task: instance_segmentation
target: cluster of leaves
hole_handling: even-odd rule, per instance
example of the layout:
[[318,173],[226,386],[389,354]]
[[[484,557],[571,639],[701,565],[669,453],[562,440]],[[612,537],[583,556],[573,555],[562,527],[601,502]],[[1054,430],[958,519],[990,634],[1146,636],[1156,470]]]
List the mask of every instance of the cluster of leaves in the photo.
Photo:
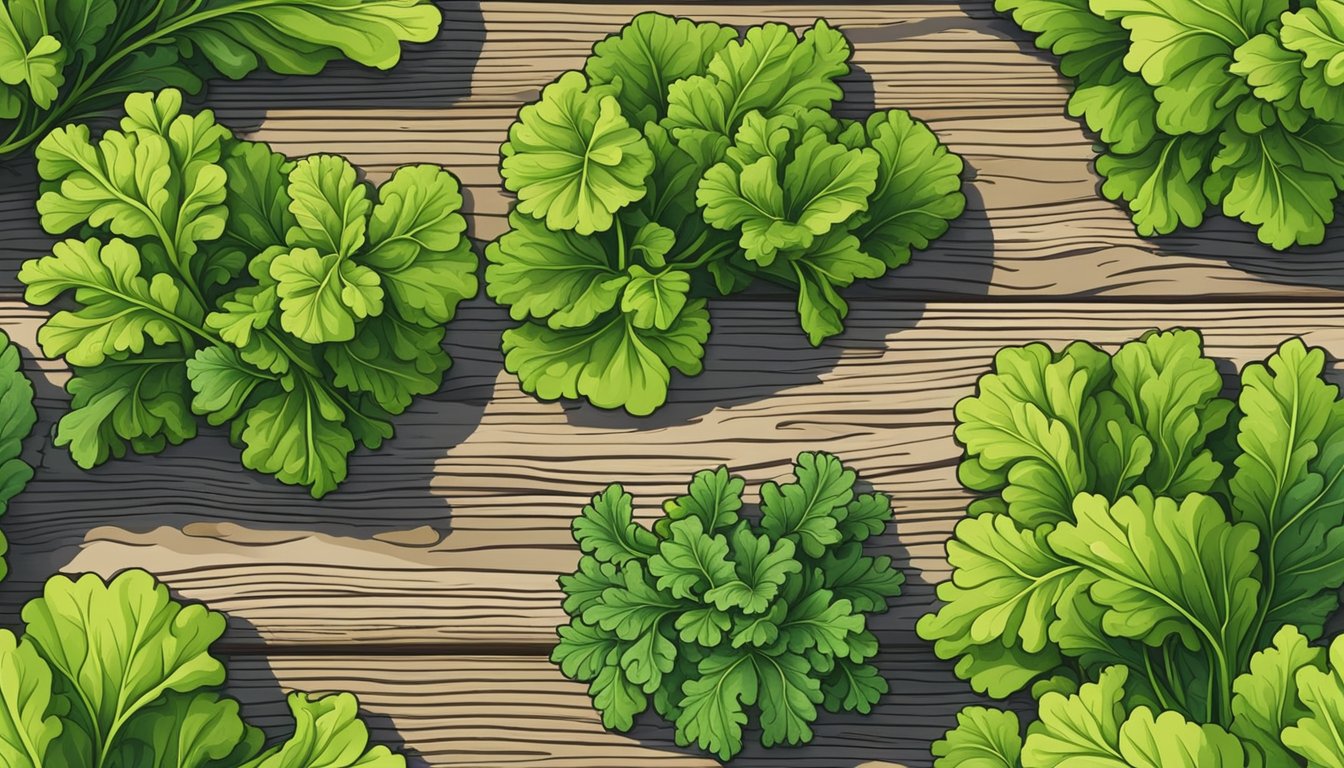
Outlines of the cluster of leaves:
[[664,514],[649,530],[633,520],[632,497],[615,484],[596,495],[573,524],[573,534],[584,553],[576,573],[559,578],[571,622],[559,630],[560,641],[551,656],[567,677],[585,682],[606,727],[626,732],[649,705],[675,725],[678,745],[695,744],[727,760],[743,749],[742,731],[752,707],[758,712],[763,746],[809,742],[818,705],[829,711],[868,712],[889,687],[870,659],[878,652],[877,638],[866,627],[867,616],[885,611],[905,579],[887,556],[865,556],[862,542],[882,532],[891,516],[890,500],[882,494],[855,495],[856,475],[827,453],[802,453],[796,460],[794,483],[763,485],[759,525],[742,516],[744,481],[722,468],[696,473],[684,495],[664,503]]
[[388,69],[399,60],[401,42],[426,42],[434,38],[442,21],[439,11],[425,0],[24,0],[6,0],[0,7],[0,159],[39,140],[53,127],[87,118],[118,105],[127,94],[148,88],[175,87],[196,94],[206,78],[222,75],[236,80],[263,66],[281,74],[314,74],[335,58],[346,57],[367,66]]
[[772,23],[745,31],[645,12],[618,34],[598,43],[582,71],[567,72],[520,112],[502,149],[504,186],[518,195],[507,233],[488,247],[487,292],[523,324],[504,333],[505,364],[526,390],[546,399],[585,397],[595,405],[646,416],[665,402],[672,370],[698,375],[710,326],[707,298],[741,291],[760,278],[796,292],[800,323],[814,345],[841,331],[848,307],[837,291],[858,279],[877,278],[941,235],[965,207],[959,176],[963,166],[925,126],[899,110],[874,113],[864,122],[833,118],[828,111],[843,94],[836,80],[849,72],[850,45],[843,35],[820,20],[800,38],[787,26]]
[[1067,109],[1098,133],[1106,151],[1097,160],[1105,197],[1126,202],[1140,235],[1164,234],[1201,223],[1209,204],[1258,228],[1259,240],[1276,249],[1321,242],[1344,183],[1344,31],[1344,0],[996,0],[997,9],[1010,13],[1022,29],[1037,35],[1036,44],[1059,55],[1061,72],[1077,81]]
[[64,356],[73,369],[71,410],[59,423],[56,438],[85,469],[131,451],[152,453],[195,436],[199,414],[214,426],[228,423],[245,465],[323,496],[346,477],[346,459],[357,443],[375,450],[393,431],[389,420],[419,396],[437,392],[450,361],[440,345],[459,301],[475,294],[477,260],[466,237],[458,183],[451,174],[431,165],[403,167],[375,192],[343,157],[314,155],[294,163],[260,143],[237,140],[207,112],[182,114],[182,94],[172,89],[129,96],[120,131],[110,129],[94,144],[85,124],[57,129],[36,150],[45,191],[38,203],[42,224],[53,235],[78,228],[82,237],[58,242],[51,255],[24,263],[19,275],[29,303],[44,305],[69,292],[77,308],[54,313],[37,337],[48,357]]
[[[0,516],[5,512],[9,501],[21,492],[33,475],[33,469],[20,458],[23,440],[30,434],[37,418],[33,404],[34,392],[32,385],[21,371],[21,359],[18,349],[4,333],[0,331]],[[7,545],[5,538],[0,534],[0,556],[5,553]],[[6,575],[4,560],[0,558],[0,579]]]
[[1030,688],[1040,714],[1024,743],[1016,715],[973,708],[961,714],[960,726],[934,747],[940,768],[963,765],[975,753],[985,768],[1040,768],[1068,764],[1166,767],[1341,765],[1344,749],[1329,733],[1344,728],[1344,644],[1335,643],[1331,672],[1309,643],[1320,638],[1344,580],[1344,405],[1337,387],[1322,381],[1326,355],[1292,338],[1265,362],[1245,367],[1236,401],[1219,396],[1225,383],[1193,330],[1149,334],[1109,355],[1080,341],[1055,354],[1042,343],[1002,350],[974,395],[957,404],[957,435],[967,451],[959,475],[966,488],[989,495],[974,501],[947,548],[953,578],[937,590],[944,607],[920,620],[917,631],[978,691],[1000,698]]
[[0,763],[9,768],[314,768],[405,768],[405,759],[381,746],[369,747],[367,729],[358,718],[356,697],[346,693],[316,698],[296,692],[287,697],[295,722],[295,735],[280,744],[264,749],[264,734],[241,719],[237,702],[221,694],[226,669],[208,650],[226,629],[224,617],[199,605],[178,604],[148,573],[131,569],[107,583],[89,573],[75,580],[59,575],[47,580],[42,597],[30,601],[21,612],[27,629],[21,638],[0,629]]

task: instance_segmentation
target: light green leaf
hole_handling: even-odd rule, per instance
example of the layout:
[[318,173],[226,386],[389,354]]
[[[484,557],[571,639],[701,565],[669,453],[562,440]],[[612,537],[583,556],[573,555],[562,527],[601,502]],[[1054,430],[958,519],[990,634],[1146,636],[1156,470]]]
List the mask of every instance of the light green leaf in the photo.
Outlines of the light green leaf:
[[1157,115],[1158,127],[1168,134],[1205,133],[1218,126],[1248,89],[1244,80],[1228,71],[1234,50],[1267,26],[1289,8],[1286,0],[1246,3],[1235,0],[1214,0],[1205,3],[1173,4],[1155,0],[1090,0],[1091,10],[1107,19],[1119,21],[1129,32],[1131,44],[1123,62],[1128,70],[1140,75],[1153,87],[1160,106]]
[[1336,0],[1319,0],[1310,7],[1302,7],[1283,15],[1280,39],[1287,48],[1304,54],[1306,67],[1321,69],[1326,83],[1331,86],[1344,85],[1344,4]]
[[192,403],[192,411],[199,415],[206,415],[209,423],[216,426],[226,423],[240,414],[258,391],[269,394],[275,391],[275,379],[243,361],[235,350],[225,347],[216,346],[197,351],[196,355],[186,362],[187,374],[195,394]]
[[164,696],[129,720],[106,764],[108,768],[214,768],[221,765],[236,765],[260,753],[264,738],[264,733],[243,723],[237,702],[212,693],[170,694]]
[[1251,768],[1270,768],[1274,766],[1295,764],[1297,758],[1286,749],[1281,738],[1285,728],[1295,725],[1312,714],[1299,700],[1297,678],[1300,670],[1311,668],[1320,671],[1324,669],[1324,653],[1322,649],[1309,646],[1306,637],[1292,627],[1285,627],[1275,635],[1272,645],[1251,657],[1248,670],[1235,679],[1233,686],[1235,694],[1231,704],[1234,717],[1230,730],[1247,744]]
[[592,85],[617,84],[617,99],[623,112],[637,127],[666,115],[668,87],[683,78],[704,73],[710,61],[728,42],[737,38],[737,33],[731,28],[710,22],[701,23],[647,11],[636,16],[620,32],[597,43],[585,65],[585,71]]
[[1215,135],[1187,135],[1160,137],[1140,152],[1132,154],[1106,153],[1097,158],[1096,169],[1105,179],[1101,191],[1106,198],[1126,202],[1138,234],[1145,237],[1172,233],[1178,226],[1195,227],[1202,223],[1208,203],[1202,187],[1209,173],[1209,159],[1217,148]]
[[632,497],[618,484],[613,484],[594,496],[591,501],[572,522],[573,535],[581,550],[601,562],[624,565],[632,561],[643,561],[656,554],[658,543],[653,534],[633,520]]
[[275,258],[271,263],[270,276],[277,281],[281,325],[288,332],[307,343],[343,342],[354,338],[357,320],[381,314],[383,309],[383,292],[378,274],[369,268],[347,260],[335,253],[322,254],[313,248],[296,248]]
[[970,705],[957,713],[957,727],[947,732],[941,740],[933,742],[934,768],[1022,768],[1020,758],[1023,745],[1020,720],[1015,712]]
[[1078,693],[1068,696],[1058,693],[1047,693],[1039,700],[1039,720],[1031,725],[1022,751],[1023,765],[1048,766],[1066,765],[1071,761],[1094,768],[1132,768],[1123,759],[1119,747],[1120,731],[1126,715],[1122,702],[1128,671],[1123,667],[1110,667],[1101,673],[1096,683],[1084,683]]
[[36,151],[40,176],[53,183],[37,202],[44,228],[56,235],[82,223],[106,228],[113,234],[128,238],[154,238],[166,252],[168,261],[184,271],[200,276],[202,267],[191,262],[201,242],[219,238],[225,227],[226,176],[219,164],[223,143],[231,137],[228,130],[216,124],[211,113],[180,115],[182,94],[172,88],[157,94],[139,93],[127,98],[124,131],[107,131],[95,147],[90,141],[88,126],[78,124],[58,129],[42,140]]
[[224,617],[199,605],[183,606],[172,600],[167,589],[142,570],[125,571],[109,584],[89,573],[74,581],[60,575],[47,580],[42,597],[26,604],[21,615],[28,626],[25,642],[32,642],[41,656],[69,685],[58,687],[59,697],[72,714],[72,722],[86,718],[95,753],[100,753],[118,734],[130,718],[170,690],[181,693],[224,683],[224,667],[208,653],[208,648],[224,632]]
[[820,20],[799,39],[788,25],[773,23],[749,29],[744,41],[731,41],[708,64],[708,74],[689,77],[668,86],[668,113],[666,123],[681,147],[703,163],[725,149],[746,114],[756,109],[768,117],[799,109],[828,108],[843,95],[835,80],[849,72],[850,47],[844,35]]
[[15,12],[23,4],[20,0],[0,8],[0,82],[10,86],[26,85],[31,99],[41,109],[48,109],[55,100],[65,79],[63,70],[67,63],[69,52],[55,36],[39,33],[25,34],[11,14],[11,4]]
[[417,396],[429,395],[438,391],[451,361],[441,347],[446,330],[441,326],[430,328],[410,324],[393,315],[384,315],[361,323],[353,339],[347,343],[327,345],[323,351],[324,357],[333,374],[332,383],[349,391],[368,393],[390,414],[401,414]]
[[44,768],[49,747],[63,732],[62,720],[52,710],[53,672],[30,641],[19,642],[9,630],[0,630],[0,745],[4,745],[5,753],[0,756],[0,763],[7,768]]
[[514,211],[509,215],[510,231],[485,249],[487,291],[492,299],[509,307],[511,317],[519,322],[528,318],[544,319],[551,329],[582,328],[616,306],[623,288],[630,280],[629,274],[615,268],[613,257],[619,249],[611,232],[582,237],[570,230],[551,231],[544,223]]
[[222,340],[241,349],[249,346],[271,322],[277,312],[279,301],[275,284],[244,286],[218,301],[219,310],[206,316],[204,327],[218,334]]
[[1219,482],[1222,467],[1206,444],[1211,434],[1224,426],[1233,407],[1231,401],[1219,398],[1224,382],[1213,361],[1202,354],[1201,338],[1196,331],[1180,330],[1145,334],[1140,340],[1123,345],[1112,357],[1113,378],[1111,388],[1125,403],[1128,413],[1147,436],[1152,449],[1143,477],[1143,484],[1154,493],[1179,499],[1193,492],[1208,493]]
[[654,222],[650,222],[641,226],[631,244],[629,249],[632,254],[637,253],[644,259],[645,263],[654,268],[662,268],[666,263],[665,257],[675,245],[677,237],[675,231]]
[[355,259],[377,273],[392,305],[403,320],[428,327],[438,327],[452,320],[459,302],[477,294],[477,259],[465,234],[466,220],[461,214],[462,198],[457,178],[437,166],[415,165],[400,168],[378,190],[378,203],[373,208],[368,232],[369,246]]
[[863,252],[859,238],[836,230],[817,239],[807,251],[792,259],[787,263],[798,286],[797,308],[801,325],[813,346],[818,346],[826,339],[843,332],[843,320],[847,316],[848,306],[836,289],[850,286],[856,279],[881,277],[888,267],[881,261]]
[[705,221],[723,230],[741,229],[740,243],[749,259],[765,266],[772,264],[780,251],[811,249],[814,239],[831,231],[832,227],[867,209],[868,199],[875,187],[880,159],[875,150],[851,149],[833,143],[822,133],[810,132],[800,141],[791,160],[783,166],[775,156],[763,156],[740,170],[727,162],[714,166],[706,174],[697,191],[697,201],[704,209]]
[[122,353],[143,353],[148,345],[165,345],[177,342],[193,344],[191,324],[200,320],[200,308],[168,274],[156,274],[151,278],[143,277],[141,253],[127,242],[116,237],[105,245],[95,239],[58,241],[51,256],[25,262],[18,277],[27,287],[25,298],[33,304],[46,305],[68,290],[73,292],[81,308],[57,312],[39,331],[39,341],[48,357],[64,356],[72,366],[97,366]]
[[354,696],[346,692],[317,698],[298,692],[288,695],[288,704],[295,720],[295,732],[289,739],[253,760],[247,762],[240,768],[405,768],[406,762],[403,756],[391,753],[385,746],[369,746],[368,729],[358,717],[358,704]]
[[85,470],[101,464],[111,457],[125,456],[128,442],[131,450],[143,454],[157,453],[170,444],[179,444],[195,436],[197,427],[188,400],[191,390],[185,365],[188,358],[180,348],[153,349],[150,354],[124,359],[108,359],[95,368],[76,368],[66,387],[72,397],[70,411],[61,418],[57,426],[55,442],[56,446],[68,446],[74,462]]
[[946,548],[953,579],[938,586],[937,595],[944,604],[937,613],[925,615],[916,625],[920,637],[933,641],[936,655],[946,660],[961,657],[956,674],[971,681],[973,689],[999,699],[1023,688],[1035,678],[1059,665],[1058,651],[1050,641],[1049,629],[1057,617],[1057,607],[1077,586],[1080,568],[1052,551],[1045,541],[1049,528],[1021,530],[1006,514],[985,514],[959,522]]
[[506,188],[518,194],[517,210],[545,222],[550,230],[573,230],[582,236],[611,229],[615,212],[645,196],[645,182],[653,168],[652,152],[639,131],[630,126],[610,88],[602,85],[588,90],[586,78],[579,72],[569,72],[543,90],[540,100],[521,109],[518,121],[511,127],[501,168]]
[[675,322],[686,305],[691,287],[690,274],[682,270],[666,269],[654,274],[637,264],[629,268],[629,281],[622,292],[621,310],[631,316],[631,322],[636,328],[645,329],[667,330]]
[[1344,127],[1315,124],[1295,133],[1276,125],[1252,136],[1235,130],[1224,130],[1220,136],[1221,147],[1211,162],[1212,174],[1204,186],[1209,198],[1221,202],[1224,213],[1257,227],[1260,241],[1280,250],[1295,244],[1312,245],[1323,241],[1326,225],[1334,220],[1334,204],[1340,183],[1344,183],[1344,161],[1338,153],[1344,145]]
[[365,185],[359,181],[355,168],[344,158],[332,155],[314,155],[298,162],[288,174],[289,209],[296,222],[286,235],[286,243],[295,249],[312,249],[325,257],[335,255],[340,261],[356,252],[366,241],[367,219],[372,206]]
[[[1303,90],[1307,77],[1303,70],[1303,58],[1300,53],[1284,48],[1276,35],[1263,33],[1253,37],[1236,49],[1230,71],[1245,78],[1256,98],[1274,104],[1280,119],[1292,130],[1300,128],[1305,116],[1302,107],[1307,105]],[[1318,76],[1315,81],[1323,85],[1324,81]]]
[[[1203,649],[1209,659],[1237,659],[1253,638],[1248,637],[1255,620],[1259,562],[1254,552],[1259,536],[1253,525],[1232,525],[1214,498],[1194,493],[1179,504],[1169,498],[1155,498],[1143,486],[1111,505],[1103,497],[1082,493],[1073,504],[1076,523],[1063,522],[1046,536],[1050,546],[1062,557],[1078,562],[1100,578],[1091,585],[1091,597],[1106,610],[1101,625],[1108,634],[1135,639],[1156,647],[1174,635],[1191,651]],[[1231,678],[1221,680],[1222,685],[1231,686]]]
[[1328,669],[1318,663],[1306,665],[1296,672],[1295,679],[1301,706],[1309,713],[1282,731],[1282,742],[1287,748],[1307,759],[1309,766],[1335,766],[1344,764],[1344,747],[1339,738],[1340,724],[1344,722],[1344,681],[1340,678],[1344,670],[1344,641],[1335,638],[1328,650]]
[[1256,647],[1263,645],[1285,624],[1297,625],[1309,638],[1319,637],[1324,621],[1338,605],[1337,589],[1344,581],[1344,530],[1334,508],[1344,503],[1344,404],[1339,401],[1339,388],[1322,380],[1327,359],[1321,349],[1308,349],[1298,338],[1284,343],[1266,363],[1246,366],[1238,403],[1243,414],[1236,440],[1241,449],[1230,484],[1233,519],[1250,523],[1260,531],[1258,555],[1268,575],[1260,600],[1264,622]]
[[387,70],[399,61],[402,42],[424,43],[434,39],[441,27],[442,14],[435,6],[413,0],[273,0],[261,5],[239,5],[233,0],[205,0],[198,16],[182,33],[222,74],[237,80],[262,66],[281,74],[315,74],[330,60],[341,56],[367,66]]
[[260,401],[247,411],[241,437],[244,447],[241,460],[248,468],[274,475],[283,483],[308,486],[314,498],[319,498],[334,489],[347,475],[346,457],[354,448],[353,430],[345,425],[346,414],[315,381],[300,376],[291,384],[292,388]]
[[866,212],[852,231],[860,240],[863,253],[880,260],[889,268],[899,267],[910,259],[912,250],[923,249],[946,232],[950,222],[961,215],[965,207],[965,197],[961,190],[961,175],[964,165],[960,157],[948,150],[925,124],[914,119],[902,109],[873,112],[864,124],[868,144],[879,158],[875,188],[869,198]]
[[1111,151],[1120,154],[1140,153],[1159,137],[1156,120],[1159,106],[1153,94],[1153,89],[1140,76],[1127,74],[1110,83],[1080,81],[1067,102],[1070,116],[1083,118],[1091,130],[1099,135]]
[[646,331],[635,327],[627,315],[619,315],[586,328],[558,331],[532,322],[504,332],[505,368],[519,376],[523,389],[545,400],[585,397],[599,408],[623,408],[635,416],[649,415],[665,402],[672,369],[688,375],[700,374],[703,346],[710,328],[704,299],[689,302],[676,321],[667,331]]

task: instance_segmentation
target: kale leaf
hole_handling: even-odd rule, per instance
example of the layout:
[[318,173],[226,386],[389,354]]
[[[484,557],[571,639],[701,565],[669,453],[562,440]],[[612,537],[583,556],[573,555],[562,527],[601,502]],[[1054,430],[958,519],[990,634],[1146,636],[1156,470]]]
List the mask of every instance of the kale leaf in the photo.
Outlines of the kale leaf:
[[633,498],[616,484],[595,495],[573,523],[573,535],[584,554],[575,573],[559,578],[571,622],[561,628],[552,659],[567,677],[586,683],[607,728],[625,732],[649,706],[675,724],[678,744],[698,746],[727,760],[743,748],[743,729],[752,713],[758,718],[763,746],[808,743],[819,710],[868,712],[889,686],[870,661],[878,651],[877,639],[867,627],[867,616],[885,612],[905,579],[888,556],[864,555],[863,542],[881,533],[891,517],[890,499],[881,494],[855,494],[856,474],[827,453],[801,453],[796,460],[794,482],[762,486],[759,522],[754,523],[743,514],[743,481],[723,467],[695,474],[686,494],[666,502],[651,530],[634,520]]

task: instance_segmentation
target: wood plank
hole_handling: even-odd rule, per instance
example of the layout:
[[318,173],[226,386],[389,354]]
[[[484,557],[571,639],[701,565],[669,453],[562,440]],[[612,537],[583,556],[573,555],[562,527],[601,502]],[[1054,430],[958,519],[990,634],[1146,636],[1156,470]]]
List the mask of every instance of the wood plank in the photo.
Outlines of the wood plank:
[[[698,469],[724,463],[756,484],[787,475],[791,459],[801,450],[832,450],[895,501],[896,524],[879,545],[906,570],[911,586],[892,612],[876,621],[886,643],[913,642],[911,623],[931,606],[933,584],[947,578],[942,546],[967,501],[955,481],[952,406],[968,393],[1000,347],[1032,341],[1120,343],[1154,326],[1204,328],[1211,354],[1226,360],[1226,370],[1267,355],[1283,338],[1297,334],[1337,355],[1344,351],[1344,303],[1195,305],[1111,304],[920,304],[866,300],[855,303],[847,333],[816,350],[793,329],[792,306],[778,302],[715,306],[707,369],[700,378],[675,380],[671,404],[644,420],[572,403],[542,403],[523,393],[501,366],[497,345],[502,313],[480,301],[468,306],[450,334],[450,350],[459,363],[438,395],[423,399],[397,422],[398,436],[377,453],[356,455],[348,484],[322,501],[242,468],[221,432],[214,430],[158,456],[126,458],[85,473],[72,466],[65,450],[34,440],[40,472],[3,521],[13,572],[0,594],[0,616],[12,612],[53,570],[112,572],[130,566],[147,567],[187,595],[231,614],[231,645],[378,644],[425,647],[515,645],[546,647],[563,616],[554,577],[573,568],[577,555],[567,525],[586,499],[609,482],[624,481],[647,518]],[[39,382],[44,431],[64,407],[61,366],[50,362],[29,363]],[[0,323],[31,351],[39,312],[11,304],[0,306]]]
[[[1248,227],[1217,218],[1198,231],[1152,240],[1137,238],[1121,208],[1097,196],[1098,180],[1092,169],[1093,139],[1063,111],[1068,90],[1047,58],[986,0],[859,5],[701,3],[659,6],[665,12],[746,25],[772,19],[802,26],[824,16],[850,36],[856,51],[843,112],[854,117],[876,108],[909,108],[967,161],[968,212],[928,254],[857,294],[893,299],[1190,296],[1225,297],[1338,297],[1344,293],[1344,270],[1334,269],[1335,254],[1325,247],[1277,255],[1257,245]],[[647,7],[627,4],[443,1],[446,23],[437,41],[413,50],[391,74],[336,63],[320,78],[284,78],[262,74],[213,87],[209,100],[227,123],[294,155],[343,152],[379,181],[398,165],[415,162],[439,163],[455,171],[467,185],[474,236],[485,241],[501,234],[510,198],[500,190],[497,152],[517,109],[562,71],[579,66],[592,44]],[[20,165],[0,178],[0,220],[6,221],[7,247],[0,255],[0,278],[13,278],[22,260],[41,255],[49,246],[30,212],[36,192],[31,169]],[[15,280],[0,279],[0,291],[14,296]]]
[[[645,715],[629,734],[607,733],[581,685],[565,680],[545,658],[486,656],[462,657],[425,656],[412,658],[296,655],[269,657],[235,657],[229,660],[232,693],[244,702],[245,714],[276,737],[292,727],[282,692],[295,689],[316,692],[347,690],[355,693],[378,742],[404,748],[410,767],[621,768],[655,766],[670,768],[707,768],[721,763],[675,745],[672,726],[655,715]],[[800,748],[748,746],[731,764],[748,768],[928,768],[930,744],[955,724],[955,714],[964,705],[981,703],[944,663],[923,652],[905,652],[881,655],[877,663],[892,688],[869,716],[821,714],[811,744]]]

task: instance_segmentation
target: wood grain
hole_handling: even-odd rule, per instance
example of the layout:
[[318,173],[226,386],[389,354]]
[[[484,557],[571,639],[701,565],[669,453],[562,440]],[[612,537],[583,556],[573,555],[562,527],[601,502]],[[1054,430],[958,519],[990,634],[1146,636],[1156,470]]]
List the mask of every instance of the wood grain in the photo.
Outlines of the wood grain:
[[[823,16],[848,34],[856,50],[841,112],[858,117],[875,108],[905,108],[929,123],[943,141],[965,158],[968,211],[942,240],[911,264],[855,294],[893,299],[1114,298],[1338,297],[1344,294],[1344,274],[1329,247],[1276,254],[1254,243],[1249,227],[1216,217],[1199,230],[1151,240],[1138,238],[1121,208],[1098,196],[1098,180],[1092,169],[1093,139],[1063,109],[1069,91],[1048,57],[985,0],[859,5],[701,3],[657,6],[661,11],[741,25],[777,20],[802,27]],[[228,124],[295,156],[318,152],[342,152],[379,181],[400,164],[439,163],[455,171],[466,184],[474,236],[485,241],[501,234],[510,198],[500,191],[497,151],[517,110],[560,73],[580,65],[593,44],[648,6],[600,3],[440,2],[447,18],[438,40],[412,50],[401,65],[387,74],[336,63],[319,78],[284,78],[262,74],[213,86],[207,101]],[[36,190],[31,167],[18,167],[0,178],[0,218],[7,226],[0,278],[13,275],[22,260],[43,254],[50,245],[31,212]],[[0,279],[0,295],[15,295],[16,281]]]
[[[459,656],[377,657],[295,655],[270,657],[236,657],[230,660],[231,692],[244,702],[245,713],[274,736],[293,728],[281,692],[294,689],[317,692],[346,690],[356,692],[377,741],[405,749],[410,767],[463,768],[708,768],[721,763],[675,745],[672,726],[654,715],[643,716],[628,735],[605,732],[583,686],[566,680],[544,657]],[[944,664],[924,653],[905,651],[880,655],[877,663],[892,689],[867,716],[822,714],[814,728],[815,740],[804,748],[750,746],[731,764],[751,768],[928,768],[930,744],[954,723],[957,710],[978,701]],[[750,731],[748,739],[758,741],[760,736]]]
[[[71,465],[66,451],[37,440],[38,477],[14,503],[4,522],[13,572],[0,598],[0,614],[13,609],[53,570],[111,572],[130,566],[146,567],[186,594],[229,614],[231,647],[373,644],[417,648],[520,646],[545,648],[562,618],[554,577],[573,568],[577,555],[567,525],[589,496],[614,480],[626,483],[647,518],[698,469],[725,463],[755,485],[787,475],[791,459],[801,450],[832,450],[895,501],[896,523],[878,544],[908,572],[911,587],[878,626],[887,643],[913,643],[912,621],[932,605],[932,585],[946,578],[943,541],[963,512],[966,498],[956,483],[952,406],[969,393],[1000,347],[1032,341],[1119,343],[1153,327],[1202,327],[1211,354],[1225,360],[1225,371],[1267,355],[1283,338],[1297,334],[1334,353],[1344,352],[1344,303],[1177,306],[1144,304],[919,304],[866,300],[855,303],[846,335],[814,350],[792,328],[792,307],[778,302],[716,306],[706,374],[676,381],[669,406],[642,420],[573,403],[543,403],[519,391],[497,355],[500,312],[478,301],[467,308],[450,335],[450,350],[458,362],[440,394],[420,401],[396,423],[400,434],[375,454],[358,454],[347,485],[321,501],[240,467],[237,453],[216,430],[156,456],[126,458],[85,473]],[[59,365],[38,363],[44,430],[63,408]],[[0,310],[0,323],[30,350],[38,313],[9,304]]]

